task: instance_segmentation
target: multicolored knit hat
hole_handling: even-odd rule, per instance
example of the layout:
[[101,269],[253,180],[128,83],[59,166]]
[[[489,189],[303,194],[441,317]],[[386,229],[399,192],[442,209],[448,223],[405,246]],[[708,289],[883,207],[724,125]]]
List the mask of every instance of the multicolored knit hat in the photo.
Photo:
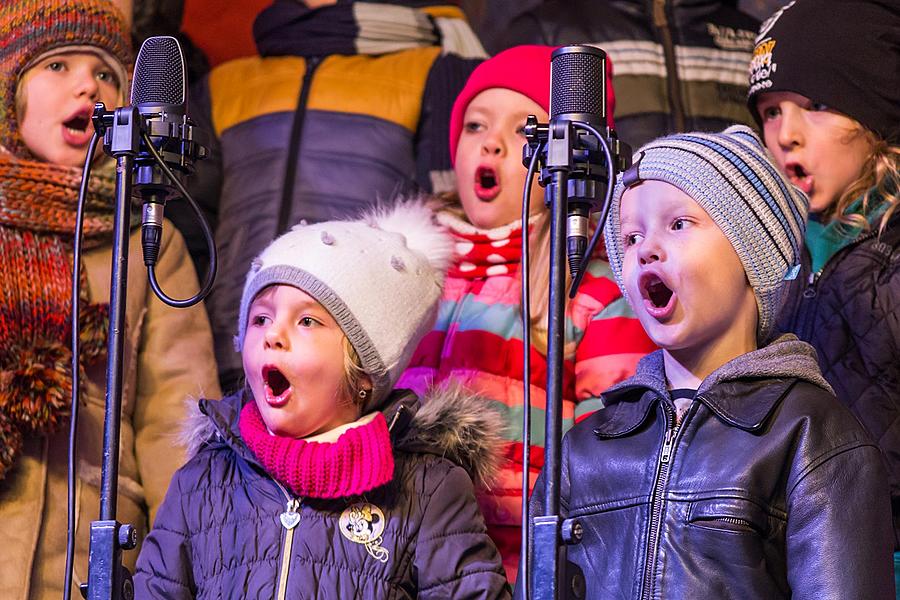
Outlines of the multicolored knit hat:
[[[470,102],[480,93],[490,88],[504,88],[523,94],[549,112],[551,79],[551,54],[557,47],[537,45],[521,45],[506,50],[480,64],[471,74],[466,84],[458,96],[452,108],[449,132],[449,139],[451,163],[455,164],[456,151],[463,126],[464,114]],[[613,128],[613,117],[615,106],[615,98],[612,82],[612,60],[607,56],[606,62],[608,125]]]
[[797,275],[808,210],[808,197],[788,181],[772,161],[758,136],[747,126],[735,125],[719,133],[695,133],[677,134],[657,139],[640,148],[630,169],[625,172],[616,186],[604,234],[610,263],[620,287],[625,294],[622,272],[624,251],[620,226],[620,205],[624,190],[646,180],[656,180],[671,184],[689,196],[707,212],[733,246],[744,268],[758,304],[759,316],[757,333],[760,342],[766,341],[773,330],[781,304],[784,279],[793,279]]
[[794,92],[848,115],[876,133],[890,144],[900,144],[900,5],[897,0],[795,0],[778,10],[761,25],[750,67],[749,108],[758,123],[760,118],[755,108],[760,94],[767,92]]
[[0,6],[0,145],[19,158],[32,158],[18,132],[15,97],[18,84],[23,73],[37,60],[51,52],[60,51],[65,48],[82,51],[94,51],[119,73],[122,89],[127,86],[127,66],[131,64],[132,54],[129,29],[124,16],[110,0],[17,0],[13,2],[5,1]]
[[255,259],[247,276],[240,304],[236,349],[241,350],[244,341],[250,304],[259,292],[269,286],[278,284],[294,286],[312,296],[332,315],[358,354],[362,367],[373,383],[373,392],[363,408],[364,413],[378,407],[391,390],[408,363],[419,341],[433,326],[446,272],[453,258],[453,239],[434,219],[431,209],[419,201],[397,201],[393,207],[372,212],[355,221],[332,221],[308,225],[302,223],[275,240]]

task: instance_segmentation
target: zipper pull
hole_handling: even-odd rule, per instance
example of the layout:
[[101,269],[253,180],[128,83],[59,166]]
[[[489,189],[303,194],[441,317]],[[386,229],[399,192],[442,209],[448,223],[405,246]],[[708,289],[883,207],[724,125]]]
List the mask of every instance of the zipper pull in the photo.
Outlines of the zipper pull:
[[810,273],[808,280],[808,284],[806,289],[804,290],[803,295],[804,298],[811,298],[815,297],[817,293],[815,287],[818,278],[821,272]]
[[667,429],[661,454],[660,458],[660,462],[665,464],[669,462],[672,450],[674,439],[674,428],[669,428],[671,429]]
[[280,514],[279,516],[281,523],[285,529],[290,530],[297,526],[300,520],[300,515],[297,511],[300,506],[300,499],[296,498],[288,501],[286,511]]

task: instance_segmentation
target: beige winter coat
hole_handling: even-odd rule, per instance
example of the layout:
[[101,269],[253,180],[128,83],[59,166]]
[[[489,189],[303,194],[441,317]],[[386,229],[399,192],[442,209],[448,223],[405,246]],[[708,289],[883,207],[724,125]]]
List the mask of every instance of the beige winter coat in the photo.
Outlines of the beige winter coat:
[[[139,230],[130,237],[127,299],[123,405],[122,409],[117,520],[134,524],[142,540],[166,491],[170,478],[184,460],[183,449],[173,435],[186,412],[186,396],[220,398],[208,319],[202,304],[189,309],[173,309],[160,302],[150,289],[141,255]],[[0,598],[7,600],[61,598],[65,567],[67,431],[50,436],[26,438],[23,454],[0,486]],[[74,582],[76,586],[87,579],[90,522],[99,518],[99,491],[105,393],[105,359],[87,366],[87,380],[82,380],[82,401],[78,432],[76,504],[77,525]],[[197,276],[181,236],[168,221],[165,225],[157,276],[164,291],[171,297],[185,298],[198,289]],[[109,301],[112,246],[95,249],[83,257],[92,301]],[[132,570],[139,550],[125,552],[125,564]],[[76,590],[72,598],[81,598]]]

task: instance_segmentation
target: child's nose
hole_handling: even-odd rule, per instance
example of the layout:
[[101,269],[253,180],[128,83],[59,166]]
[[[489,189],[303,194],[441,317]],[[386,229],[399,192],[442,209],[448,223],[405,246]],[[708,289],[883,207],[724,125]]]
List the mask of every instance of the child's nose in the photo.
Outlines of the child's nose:
[[641,265],[645,265],[660,261],[662,258],[662,250],[648,237],[647,239],[643,240],[638,250],[638,259]]
[[94,100],[99,98],[99,82],[92,72],[80,72],[76,74],[77,78],[75,85],[75,95],[78,97],[86,97]]
[[495,136],[489,136],[482,142],[482,155],[503,155],[504,147],[501,141]]
[[800,108],[790,103],[783,103],[780,108],[781,112],[780,126],[778,132],[778,142],[781,147],[786,148],[790,148],[794,146],[802,145],[805,141],[802,128],[802,116],[800,112]]
[[265,345],[267,349],[279,349],[284,350],[288,349],[288,345],[287,336],[285,336],[281,328],[273,325],[268,327],[265,334]]

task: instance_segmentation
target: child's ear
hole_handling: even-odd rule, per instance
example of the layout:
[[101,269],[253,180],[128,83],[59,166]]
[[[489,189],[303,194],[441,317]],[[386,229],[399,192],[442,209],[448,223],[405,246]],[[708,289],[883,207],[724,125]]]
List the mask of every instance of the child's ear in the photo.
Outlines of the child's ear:
[[364,389],[371,392],[374,387],[371,378],[367,374],[362,374],[359,379],[358,384],[359,389]]

